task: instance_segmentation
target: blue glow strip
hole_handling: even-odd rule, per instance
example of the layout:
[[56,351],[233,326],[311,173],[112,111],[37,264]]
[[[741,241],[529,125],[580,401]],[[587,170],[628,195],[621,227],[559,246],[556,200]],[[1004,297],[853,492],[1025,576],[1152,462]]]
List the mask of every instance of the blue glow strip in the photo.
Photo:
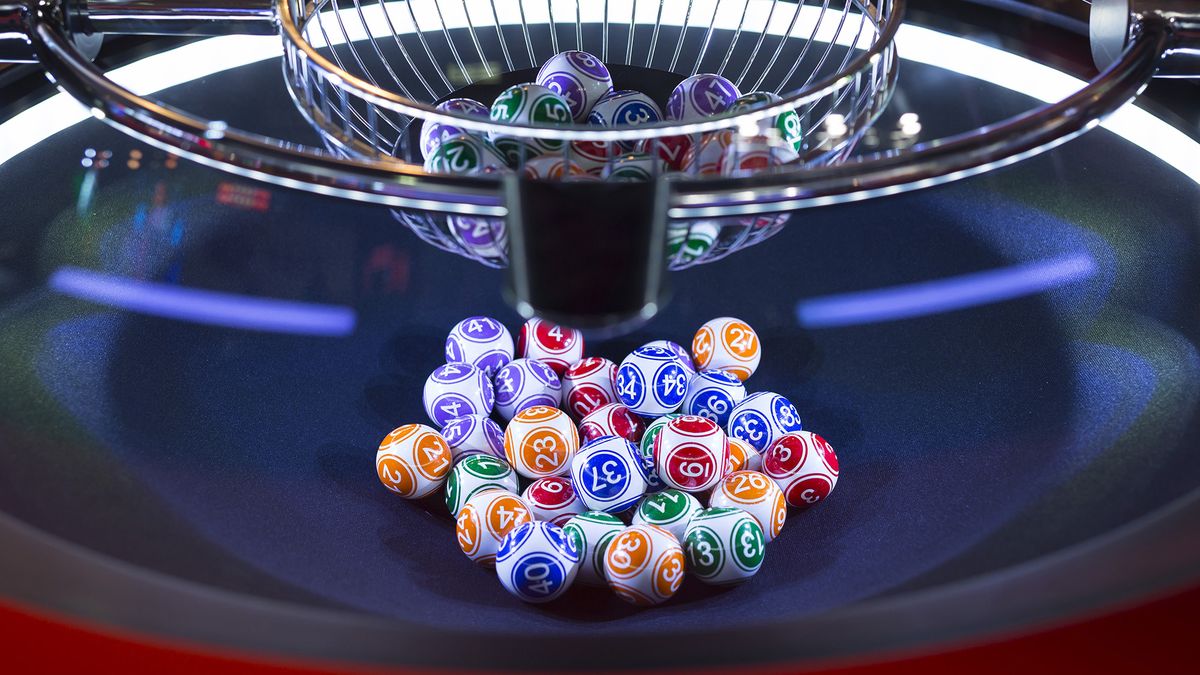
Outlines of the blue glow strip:
[[968,308],[1038,293],[1088,278],[1096,272],[1095,261],[1088,254],[1076,254],[1048,260],[942,279],[872,290],[812,298],[798,303],[796,311],[798,322],[807,328],[826,328],[898,320]]
[[48,286],[61,294],[125,310],[159,317],[231,328],[319,336],[344,336],[352,333],[356,324],[356,314],[352,308],[254,297],[143,281],[72,267],[63,267],[52,273]]

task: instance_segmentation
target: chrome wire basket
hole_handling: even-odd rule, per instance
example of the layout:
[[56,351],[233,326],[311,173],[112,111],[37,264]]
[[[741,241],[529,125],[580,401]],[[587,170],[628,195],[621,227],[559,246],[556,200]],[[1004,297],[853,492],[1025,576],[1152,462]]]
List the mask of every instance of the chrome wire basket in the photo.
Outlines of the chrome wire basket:
[[[1083,132],[1138,94],[1154,75],[1193,77],[1200,74],[1200,10],[1190,0],[1093,0],[1091,43],[1100,74],[1074,95],[985,128],[892,152],[851,153],[887,102],[896,79],[896,34],[905,0],[512,0],[318,0],[10,0],[0,5],[0,61],[38,61],[57,85],[93,109],[96,116],[145,141],[207,165],[282,186],[392,207],[397,218],[427,242],[493,266],[508,266],[508,296],[521,313],[547,316],[583,327],[619,325],[653,316],[667,296],[668,269],[706,263],[763,240],[783,227],[791,211],[883,196],[971,176],[1037,154]],[[499,123],[437,110],[434,104],[448,95],[526,80],[543,59],[570,47],[592,51],[612,66],[621,86],[635,89],[657,77],[716,71],[746,88],[778,92],[779,102],[688,122],[664,122],[622,128],[504,124],[503,133],[522,138],[601,143],[655,143],[667,138],[749,130],[761,120],[789,109],[799,112],[804,134],[800,159],[750,175],[710,176],[664,173],[642,183],[583,183],[528,180],[518,172],[492,175],[447,175],[425,171],[414,154],[414,132],[427,121],[487,134]],[[316,148],[246,133],[133,94],[111,80],[90,62],[104,33],[194,35],[241,33],[282,35],[284,79],[299,109],[320,133],[326,147]]]

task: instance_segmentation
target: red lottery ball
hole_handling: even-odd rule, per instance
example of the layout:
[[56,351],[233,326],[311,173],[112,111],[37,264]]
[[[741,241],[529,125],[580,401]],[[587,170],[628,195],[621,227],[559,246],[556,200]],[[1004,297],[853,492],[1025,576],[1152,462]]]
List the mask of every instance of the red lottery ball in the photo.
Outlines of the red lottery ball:
[[573,516],[586,512],[587,508],[582,500],[576,492],[570,478],[553,476],[541,478],[532,482],[523,493],[522,497],[532,511],[535,520],[547,521],[562,528]]
[[800,508],[808,508],[827,498],[836,485],[839,472],[838,458],[829,443],[819,435],[808,431],[797,431],[785,434],[775,441],[763,455],[763,471],[780,486],[789,505]]
[[575,363],[566,372],[562,379],[564,391],[563,400],[565,409],[576,419],[580,420],[601,407],[617,402],[614,386],[618,366],[611,361],[598,357],[589,357]]
[[601,407],[584,417],[579,428],[582,441],[586,443],[604,436],[618,436],[636,444],[640,442],[646,430],[646,425],[642,418],[635,413],[629,408],[619,403],[613,403]]
[[535,359],[547,364],[560,377],[564,375],[569,366],[583,358],[584,350],[584,341],[581,331],[561,326],[536,318],[531,318],[523,325],[518,335],[516,350],[517,358]]
[[724,476],[729,466],[729,446],[725,432],[713,420],[691,415],[684,415],[670,420],[655,437],[654,446],[655,465],[661,480],[670,487],[693,493],[702,492],[711,488]]

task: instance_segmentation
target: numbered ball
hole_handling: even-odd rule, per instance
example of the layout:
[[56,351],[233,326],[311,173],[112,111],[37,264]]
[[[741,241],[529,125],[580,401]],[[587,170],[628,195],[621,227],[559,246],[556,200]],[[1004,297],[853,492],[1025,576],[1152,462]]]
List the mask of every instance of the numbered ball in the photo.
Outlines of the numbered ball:
[[738,88],[729,80],[717,74],[698,74],[687,78],[678,84],[670,95],[667,105],[667,115],[670,120],[693,121],[724,112],[741,96]]
[[724,474],[729,462],[729,451],[726,435],[716,423],[706,418],[684,415],[668,422],[654,439],[654,452],[658,475],[667,486],[689,492],[701,492],[714,486]]
[[514,494],[518,492],[518,479],[512,468],[505,460],[486,455],[472,455],[465,458],[455,464],[446,482],[445,502],[448,510],[453,517],[457,518],[463,507],[472,496],[488,489],[500,489]]
[[462,320],[452,328],[445,342],[445,354],[447,363],[466,363],[474,366],[485,372],[490,379],[498,370],[512,361],[514,354],[514,344],[511,334],[499,321],[485,316],[476,316]]
[[665,172],[665,166],[662,160],[648,153],[632,152],[620,155],[605,164],[601,175],[606,180],[617,182],[636,182],[647,181]]
[[778,168],[799,159],[799,155],[782,141],[764,136],[756,136],[748,137],[740,136],[724,150],[719,164],[722,175],[735,177],[748,176]]
[[460,511],[456,519],[456,536],[460,548],[472,561],[489,566],[494,565],[501,544],[505,536],[522,524],[532,522],[533,518],[530,507],[519,497],[509,492],[496,489],[487,489],[472,496]]
[[745,441],[732,436],[727,436],[730,450],[730,461],[726,474],[741,470],[762,471],[762,455]]
[[578,572],[581,560],[580,552],[566,536],[561,528],[544,521],[535,521],[521,524],[506,535],[499,549],[496,560],[496,571],[502,586],[516,597],[526,602],[537,603],[548,602],[560,596],[570,587]]
[[584,442],[590,442],[605,436],[616,436],[637,443],[642,439],[646,426],[645,422],[629,408],[619,403],[613,403],[600,407],[582,419],[579,427],[581,436]]
[[632,525],[646,524],[658,526],[668,531],[678,540],[682,542],[690,521],[704,509],[698,499],[690,494],[674,489],[667,489],[653,495],[646,496],[639,505],[632,518]]
[[531,509],[536,520],[544,520],[562,527],[573,517],[586,511],[587,509],[568,478],[553,476],[535,480],[526,488],[522,496]]
[[576,420],[581,420],[598,409],[616,402],[615,385],[617,366],[607,359],[596,357],[589,357],[575,363],[569,367],[562,378],[564,407]]
[[718,240],[720,233],[720,224],[716,221],[702,220],[691,222],[677,233],[668,231],[668,254],[674,262],[685,264],[692,263],[703,259],[713,248]]
[[[587,121],[589,125],[611,128],[634,126],[663,121],[663,115],[659,107],[652,98],[641,92],[628,90],[610,92],[598,101],[587,116]],[[616,144],[624,150],[632,150],[637,144],[623,142]]]
[[750,515],[740,509],[730,508],[709,508],[696,516],[689,527],[684,540],[688,568],[700,581],[715,585],[730,585],[744,582],[758,572],[765,557],[766,543],[762,528]]
[[764,453],[778,439],[786,433],[802,430],[801,419],[795,406],[783,396],[770,392],[759,392],[749,396],[734,408],[727,427],[730,436],[744,440],[760,453]]
[[409,424],[397,428],[387,435],[379,447],[376,458],[377,473],[380,480],[386,488],[407,499],[421,498],[433,492],[445,482],[452,463],[452,453],[446,441],[432,428],[419,424]]
[[485,372],[471,365],[463,363],[447,363],[431,373],[424,385],[423,400],[426,413],[440,428],[452,419],[466,415],[487,415],[492,412],[495,402],[495,392],[491,381]]
[[618,370],[616,391],[619,401],[636,413],[645,417],[656,417],[674,412],[679,408],[686,392],[687,371],[677,356],[669,350],[659,347],[640,347],[624,359]]
[[577,493],[589,510],[597,510],[612,513],[619,513],[633,507],[645,493],[646,483],[639,455],[634,445],[623,438],[608,436],[593,441],[584,446],[571,463],[571,477]]
[[425,170],[434,173],[472,175],[504,170],[508,168],[507,158],[491,143],[469,134],[456,134],[442,140],[434,152],[426,158],[423,165]]
[[787,505],[783,492],[773,479],[763,473],[755,471],[736,471],[725,476],[713,491],[709,503],[711,507],[740,509],[751,515],[762,529],[766,542],[771,542],[780,532],[785,524],[787,513]]
[[522,170],[523,175],[528,178],[538,180],[568,180],[588,178],[587,166],[572,159],[565,159],[560,155],[547,155],[531,159],[524,163]]
[[528,320],[521,328],[517,341],[517,355],[521,358],[537,360],[547,364],[560,377],[564,374],[570,365],[582,359],[584,352],[584,341],[581,331],[560,326],[537,318]]
[[734,408],[746,398],[746,390],[742,381],[730,373],[720,370],[706,370],[695,375],[690,379],[682,406],[684,414],[700,416],[713,420],[720,426],[726,425]]
[[689,376],[696,372],[695,367],[690,352],[681,345],[669,340],[664,339],[652,341],[643,346],[652,347],[657,347],[667,349],[679,357],[680,362],[689,373]]
[[681,414],[673,413],[655,419],[648,425],[639,445],[643,466],[646,470],[647,478],[647,493],[658,492],[666,487],[658,473],[654,453],[654,440],[668,422],[681,416]]
[[[422,157],[427,159],[435,152],[444,140],[453,136],[471,133],[466,130],[450,124],[426,120],[421,126],[420,143]],[[489,118],[489,108],[481,102],[468,98],[452,98],[434,106],[438,111],[445,112],[459,113],[485,119]]]
[[600,511],[588,511],[570,519],[563,529],[581,555],[581,562],[576,579],[576,583],[592,586],[606,586],[604,574],[603,561],[608,544],[625,528],[625,524],[616,516]]
[[695,364],[700,370],[717,369],[726,370],[744,381],[754,373],[761,359],[761,344],[755,331],[747,324],[739,319],[728,317],[721,317],[709,321],[698,330],[693,339],[692,350]]
[[559,378],[549,366],[539,361],[518,358],[498,370],[493,380],[495,393],[495,407],[502,417],[509,420],[524,409],[535,406],[557,407],[561,400],[561,384]]
[[662,603],[674,595],[682,584],[684,571],[684,556],[679,541],[666,530],[656,526],[644,524],[626,528],[609,543],[604,558],[605,577],[609,585],[620,598],[635,605],[648,606]]
[[460,215],[451,215],[446,217],[449,229],[456,242],[472,257],[481,258],[504,258],[507,254],[507,231],[503,219]]
[[[777,114],[759,119],[757,123],[760,135],[781,141],[794,152],[799,153],[802,148],[803,139],[800,120],[795,111],[789,108]],[[776,94],[763,91],[746,93],[734,101],[729,108],[730,112],[740,113],[763,107],[783,100]]]
[[773,443],[763,457],[763,471],[775,481],[781,489],[789,505],[800,508],[808,508],[827,498],[837,483],[839,467],[838,458],[829,443],[819,435],[806,431],[797,431],[784,435]]
[[536,82],[559,95],[566,103],[570,110],[573,119],[578,122],[586,120],[594,106],[613,90],[613,81],[607,68],[595,55],[581,51],[564,51],[547,60],[537,74]]
[[682,161],[682,171],[694,175],[720,175],[724,172],[722,162],[727,149],[733,145],[736,139],[736,133],[731,130],[721,130],[704,134],[698,143],[689,147]]
[[441,434],[448,443],[456,462],[468,456],[476,454],[485,454],[500,458],[504,458],[503,441],[503,432],[498,424],[485,415],[475,414],[450,419],[442,428]]
[[693,144],[691,137],[687,135],[670,136],[658,137],[644,140],[637,144],[636,150],[642,152],[658,156],[670,171],[679,171],[683,170],[684,161]]
[[555,408],[544,406],[534,406],[525,409],[515,415],[505,431],[504,445],[506,457],[518,474],[530,479],[567,474],[579,445],[578,433],[574,425],[565,413]]
[[[490,116],[493,121],[517,124],[546,125],[557,125],[570,124],[572,117],[568,105],[559,95],[546,87],[535,83],[526,83],[512,86],[504,90],[495,100],[490,109]],[[516,167],[533,158],[548,153],[562,151],[562,140],[515,135],[492,130],[488,135],[491,141],[510,166]]]

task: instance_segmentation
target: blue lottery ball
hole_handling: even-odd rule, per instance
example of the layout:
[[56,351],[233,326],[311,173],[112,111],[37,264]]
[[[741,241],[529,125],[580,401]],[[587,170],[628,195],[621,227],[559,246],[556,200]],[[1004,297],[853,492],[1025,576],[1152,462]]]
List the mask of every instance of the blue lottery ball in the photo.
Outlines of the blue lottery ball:
[[761,453],[767,449],[779,438],[787,433],[802,430],[802,423],[797,408],[786,398],[773,392],[759,392],[749,396],[734,408],[728,423],[728,431],[729,435],[747,442]]
[[690,378],[681,410],[686,414],[704,417],[712,420],[722,427],[726,426],[734,408],[746,398],[746,389],[741,380],[726,371],[714,369],[698,373]]
[[614,436],[605,436],[596,439],[583,447],[572,460],[571,469],[572,483],[577,493],[588,509],[616,513],[624,511],[635,505],[645,493],[647,488],[646,471],[638,451],[633,444],[626,439]]
[[685,395],[689,374],[678,356],[668,349],[654,346],[642,346],[624,359],[617,372],[616,393],[621,403],[643,417],[657,417],[674,412],[681,406]]
[[496,558],[496,572],[503,587],[517,597],[527,602],[538,603],[553,600],[566,591],[574,580],[580,565],[581,555],[573,540],[559,527],[544,521],[530,521],[519,526],[507,534],[501,543]]

